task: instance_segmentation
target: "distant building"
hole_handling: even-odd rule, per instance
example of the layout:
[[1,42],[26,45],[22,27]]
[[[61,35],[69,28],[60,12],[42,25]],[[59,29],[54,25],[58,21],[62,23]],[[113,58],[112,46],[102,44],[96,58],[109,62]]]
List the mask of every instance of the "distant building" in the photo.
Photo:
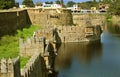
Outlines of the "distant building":
[[58,4],[46,4],[44,2],[42,7],[45,8],[62,8],[62,5]]
[[26,5],[19,5],[19,8],[26,8]]
[[99,11],[102,12],[106,12],[109,7],[109,4],[104,4],[100,3],[99,6]]
[[62,8],[62,5],[58,4],[52,4],[51,7],[54,8]]
[[81,7],[78,6],[78,4],[74,4],[73,7],[67,7],[67,9],[71,9],[71,11],[76,12],[80,12],[81,11]]

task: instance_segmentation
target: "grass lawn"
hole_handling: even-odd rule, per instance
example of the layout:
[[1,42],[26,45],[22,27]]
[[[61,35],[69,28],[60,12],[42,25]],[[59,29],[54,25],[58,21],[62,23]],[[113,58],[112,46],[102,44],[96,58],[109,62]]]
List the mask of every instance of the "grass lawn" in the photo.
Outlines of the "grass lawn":
[[[32,25],[28,28],[24,28],[23,30],[17,30],[17,32],[14,36],[10,35],[12,36],[8,35],[6,35],[1,38],[0,41],[0,59],[4,57],[5,58],[10,58],[8,57],[15,58],[18,56],[19,56],[19,38],[21,37],[25,39],[28,37],[31,37],[33,35],[34,31],[38,30],[39,28],[40,30],[40,26],[36,26]],[[26,61],[30,58],[26,57],[21,57],[21,67],[23,67],[26,63]]]

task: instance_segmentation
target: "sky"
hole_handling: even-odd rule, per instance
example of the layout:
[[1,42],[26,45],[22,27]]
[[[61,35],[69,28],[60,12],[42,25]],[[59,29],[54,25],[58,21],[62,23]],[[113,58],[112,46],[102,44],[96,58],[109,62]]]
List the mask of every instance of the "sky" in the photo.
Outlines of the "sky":
[[[65,5],[68,1],[81,2],[92,1],[90,0],[64,0]],[[36,2],[40,2],[53,1],[54,2],[56,0],[33,0],[35,4]],[[23,0],[15,0],[15,1],[20,3],[21,4]]]

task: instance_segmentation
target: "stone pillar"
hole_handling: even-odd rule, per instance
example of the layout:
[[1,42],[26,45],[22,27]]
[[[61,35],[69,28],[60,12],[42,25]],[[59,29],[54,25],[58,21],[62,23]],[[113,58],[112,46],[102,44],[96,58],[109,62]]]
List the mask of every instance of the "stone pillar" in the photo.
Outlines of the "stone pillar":
[[2,58],[0,63],[1,63],[0,69],[1,67],[0,76],[1,77],[7,77],[7,63],[6,59]]
[[22,38],[19,38],[19,44],[20,52],[20,56],[23,56],[24,51],[25,47],[24,42]]
[[57,55],[57,52],[56,43],[52,43],[54,50],[55,55]]
[[7,62],[9,63],[7,63],[8,69],[8,77],[14,77],[14,70],[13,63],[12,59],[9,58]]

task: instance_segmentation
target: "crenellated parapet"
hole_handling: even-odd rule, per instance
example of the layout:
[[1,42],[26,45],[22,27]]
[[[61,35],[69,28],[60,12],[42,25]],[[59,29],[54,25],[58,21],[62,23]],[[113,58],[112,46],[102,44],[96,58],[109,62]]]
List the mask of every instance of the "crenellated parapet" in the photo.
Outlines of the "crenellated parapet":
[[[46,73],[46,67],[45,62],[43,58],[43,57],[40,56],[40,53],[37,53],[33,55],[28,62],[21,71],[21,77],[43,77],[47,74]],[[44,76],[43,76],[43,75],[44,75]]]
[[[19,57],[14,59],[9,58],[9,59],[2,58],[0,61],[0,77],[21,77],[20,74],[20,62]],[[17,68],[16,69],[16,67],[17,67]]]
[[41,37],[31,37],[33,38],[29,38],[25,41],[22,41],[24,40],[20,38],[19,41],[20,46],[19,44],[20,50],[20,55],[23,56],[32,56],[34,54],[40,52],[38,53],[43,53],[43,52],[45,48],[45,38],[43,37],[39,38]]
[[101,26],[105,24],[106,19],[105,15],[101,14],[74,14],[72,15],[73,17],[73,23],[80,26],[93,25],[101,25]]

